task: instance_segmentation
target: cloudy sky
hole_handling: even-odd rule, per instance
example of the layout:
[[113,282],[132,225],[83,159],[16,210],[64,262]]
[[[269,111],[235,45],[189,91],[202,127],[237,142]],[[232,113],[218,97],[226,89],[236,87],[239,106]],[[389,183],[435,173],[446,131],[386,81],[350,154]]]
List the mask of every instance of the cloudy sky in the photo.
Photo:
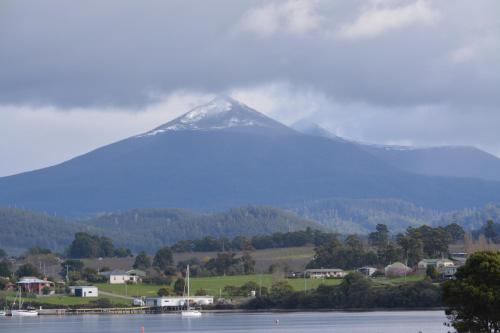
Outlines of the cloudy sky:
[[288,124],[304,118],[318,123],[340,136],[366,142],[423,146],[438,145],[474,145],[500,157],[500,2],[496,0],[461,1],[389,0],[301,0],[263,1],[205,0],[192,1],[114,0],[61,1],[39,0],[2,0],[0,6],[0,177],[54,164],[97,147],[144,131],[163,123],[220,93],[228,94],[268,115]]

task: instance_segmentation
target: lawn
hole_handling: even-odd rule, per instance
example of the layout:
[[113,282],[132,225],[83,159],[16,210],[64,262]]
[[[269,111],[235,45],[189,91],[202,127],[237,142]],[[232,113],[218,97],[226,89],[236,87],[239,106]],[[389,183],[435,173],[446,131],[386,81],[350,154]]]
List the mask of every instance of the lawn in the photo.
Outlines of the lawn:
[[[228,276],[191,278],[191,289],[193,293],[200,289],[204,289],[208,291],[210,295],[218,296],[220,294],[225,295],[223,288],[229,285],[238,287],[250,281],[260,284],[264,287],[270,288],[273,282],[280,279],[268,274],[260,275],[248,275]],[[99,290],[121,295],[136,296],[155,296],[159,288],[166,287],[163,285],[155,285],[141,284],[124,286],[124,285],[98,284]],[[336,285],[340,283],[341,279],[329,279],[325,280],[317,279],[307,279],[305,282],[304,279],[285,279],[296,290],[304,290],[305,286],[307,289],[316,288],[321,284],[332,285]]]
[[403,284],[409,282],[416,282],[424,280],[425,276],[423,275],[410,275],[406,277],[390,278],[382,277],[378,278],[374,278],[373,281],[374,282],[378,284],[393,285],[399,284]]
[[[265,274],[259,275],[254,275],[220,276],[214,277],[197,277],[191,278],[191,289],[193,294],[200,289],[206,289],[210,295],[216,296],[220,295],[227,296],[224,292],[224,287],[229,285],[238,287],[250,281],[252,281],[265,287],[270,288],[272,283],[282,279],[269,274]],[[156,296],[158,290],[166,285],[135,284],[137,285],[115,285],[107,284],[98,284],[99,290],[109,292],[114,294],[132,296],[144,296],[149,297]],[[341,283],[343,279],[305,279],[299,278],[297,279],[284,279],[296,290],[313,289],[317,288],[320,284],[329,285],[337,285]],[[419,281],[423,280],[424,276],[418,276],[413,275],[405,277],[395,278],[386,278],[384,277],[372,279],[374,283],[382,285],[393,285]]]

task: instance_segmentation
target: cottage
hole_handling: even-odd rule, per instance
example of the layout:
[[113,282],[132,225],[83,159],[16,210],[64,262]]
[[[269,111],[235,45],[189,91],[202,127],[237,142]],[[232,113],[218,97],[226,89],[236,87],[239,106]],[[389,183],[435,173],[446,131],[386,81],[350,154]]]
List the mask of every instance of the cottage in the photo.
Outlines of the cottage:
[[[137,274],[139,270],[124,271],[114,270],[113,271],[105,272],[100,273],[100,275],[107,276],[110,284],[118,284],[133,283],[137,283],[142,281],[142,276]],[[145,272],[144,275],[145,277]]]
[[313,278],[321,279],[328,278],[342,278],[346,276],[347,274],[348,273],[341,269],[332,268],[322,269],[324,268],[320,269],[307,269],[304,273],[306,277]]
[[[186,299],[185,297],[174,296],[172,297],[156,297],[146,298],[144,302],[146,306],[154,307],[158,307],[175,308],[182,307],[185,305]],[[200,306],[213,304],[214,300],[212,296],[193,296],[189,298],[191,305],[200,305]]]
[[423,259],[419,262],[418,262],[417,266],[420,271],[424,271],[425,270],[430,266],[430,267],[434,267],[438,272],[442,272],[445,267],[449,267],[455,265],[453,261],[446,259]]
[[457,269],[461,266],[455,265],[453,266],[448,266],[444,267],[443,272],[443,278],[446,279],[452,279],[454,278],[457,271]]
[[71,288],[74,289],[74,296],[79,297],[98,297],[98,288],[94,286],[76,286]]
[[372,267],[365,266],[358,269],[357,271],[362,274],[369,277],[373,275],[377,270],[376,268]]
[[22,277],[17,283],[18,288],[20,288],[22,292],[37,294],[44,294],[44,290],[48,292],[49,295],[54,293],[53,287],[54,289],[54,283],[45,279],[44,280],[34,277]]

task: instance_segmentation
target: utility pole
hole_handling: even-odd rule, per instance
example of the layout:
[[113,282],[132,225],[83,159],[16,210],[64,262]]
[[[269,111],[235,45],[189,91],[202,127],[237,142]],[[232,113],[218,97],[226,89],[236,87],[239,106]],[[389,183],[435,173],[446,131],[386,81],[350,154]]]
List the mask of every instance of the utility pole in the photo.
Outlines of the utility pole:
[[66,267],[66,283],[69,284],[69,268],[67,264]]
[[263,296],[262,295],[261,293],[262,289],[262,272],[260,272],[259,279],[259,297]]

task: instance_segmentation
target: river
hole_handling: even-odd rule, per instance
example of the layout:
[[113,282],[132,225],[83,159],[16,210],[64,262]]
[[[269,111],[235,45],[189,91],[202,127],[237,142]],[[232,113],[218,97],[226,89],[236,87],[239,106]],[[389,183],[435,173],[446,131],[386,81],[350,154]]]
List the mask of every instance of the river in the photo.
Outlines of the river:
[[299,312],[277,313],[270,312],[260,313],[206,313],[200,318],[182,318],[177,314],[151,315],[96,315],[74,316],[40,316],[36,318],[14,318],[10,317],[0,318],[0,332],[17,333],[140,333],[143,326],[145,333],[174,332],[200,332],[209,333],[224,332],[228,333],[259,332],[267,333],[278,332],[286,333],[303,332],[312,333],[335,332],[360,333],[364,332],[387,333],[438,333],[451,331],[442,324],[447,321],[443,311],[395,311],[393,312]]

